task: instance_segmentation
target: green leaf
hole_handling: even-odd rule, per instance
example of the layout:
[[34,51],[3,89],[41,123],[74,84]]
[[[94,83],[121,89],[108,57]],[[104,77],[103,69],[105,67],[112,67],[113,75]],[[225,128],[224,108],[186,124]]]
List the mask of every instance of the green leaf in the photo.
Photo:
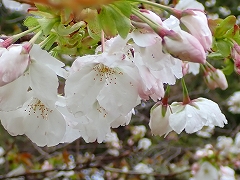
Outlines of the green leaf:
[[38,22],[41,27],[41,28],[43,31],[44,35],[48,35],[57,21],[58,21],[58,18],[50,18],[52,19],[46,18],[40,18],[42,19],[37,19]]
[[121,1],[117,1],[112,4],[117,7],[121,12],[121,13],[127,17],[128,18],[129,18],[132,12],[132,7],[130,3],[131,2]]
[[217,52],[213,52],[209,54],[208,54],[207,58],[213,60],[220,60],[224,58],[224,57],[221,53]]
[[85,23],[81,21],[80,22],[73,24],[75,25],[69,26],[71,25],[67,26],[62,25],[64,24],[59,24],[56,29],[57,33],[61,36],[67,36],[72,33],[78,30],[82,27],[85,26]]
[[101,29],[98,19],[98,14],[97,10],[87,9],[83,10],[84,11],[85,19],[86,23],[87,21],[87,29],[89,34],[93,39],[100,40],[101,36]]
[[53,44],[55,43],[57,39],[57,35],[52,33],[53,34],[51,34],[47,37],[47,41],[45,46],[44,49],[48,51],[52,48]]
[[98,15],[98,19],[100,26],[106,34],[106,35],[113,36],[117,34],[116,23],[115,25],[114,17],[112,12],[112,8],[108,6],[102,6],[102,8],[100,14]]
[[224,40],[220,40],[216,42],[216,46],[218,50],[218,52],[222,54],[224,57],[228,57],[229,56],[231,52],[231,48],[232,46],[230,42],[225,40],[224,38]]
[[221,38],[232,28],[233,28],[236,23],[236,17],[232,15],[230,16],[229,16],[222,21],[216,29],[214,35],[217,38]]
[[31,16],[28,16],[24,21],[23,23],[25,27],[26,25],[28,28],[33,27],[35,27],[39,25],[39,24],[36,18]]
[[73,17],[72,10],[68,9],[63,9],[61,12],[61,23],[65,25],[69,24],[73,19]]
[[130,19],[126,17],[126,16],[122,14],[120,10],[119,10],[114,6],[108,5],[112,7],[111,13],[114,18],[115,23],[117,30],[119,34],[122,38],[126,38],[130,30],[131,26]]
[[233,61],[229,59],[225,59],[224,64],[225,62],[226,67],[222,69],[222,70],[225,75],[229,75],[233,73],[234,69],[234,65]]

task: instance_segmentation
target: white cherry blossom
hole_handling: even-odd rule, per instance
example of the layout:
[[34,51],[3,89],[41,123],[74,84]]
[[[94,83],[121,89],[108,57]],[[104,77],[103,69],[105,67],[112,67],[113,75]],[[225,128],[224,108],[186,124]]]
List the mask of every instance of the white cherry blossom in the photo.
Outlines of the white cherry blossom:
[[57,110],[55,105],[51,106],[45,104],[39,99],[33,96],[32,90],[29,92],[30,98],[24,103],[22,107],[12,111],[0,112],[0,116],[1,122],[5,129],[13,136],[25,134],[31,141],[35,143],[39,146],[54,146],[60,143],[64,136],[66,129],[66,122],[62,114]]
[[209,179],[213,180],[217,180],[219,179],[218,176],[218,174],[219,176],[218,171],[213,165],[206,161],[207,162],[203,162],[200,167],[200,168],[196,174],[195,174],[194,178],[191,179],[196,180],[201,180],[206,179],[211,180]]
[[139,79],[137,70],[130,61],[126,60],[127,57],[122,53],[114,54],[103,53],[98,55],[91,55],[80,57],[76,59],[72,66],[72,71],[69,77],[67,78],[66,83],[65,91],[67,100],[67,105],[71,112],[76,116],[81,116],[91,110],[94,104],[97,100],[100,106],[106,110],[107,112],[111,112],[117,116],[121,115],[125,116],[139,103],[138,98],[138,88],[137,84]]
[[[45,104],[52,103],[51,105],[52,107],[57,99],[57,89],[59,85],[57,75],[64,77],[66,77],[66,71],[62,68],[64,64],[51,56],[50,54],[45,51],[41,49],[39,45],[34,45],[30,52],[30,62],[27,70],[24,74],[14,81],[4,86],[0,87],[0,110],[12,110],[22,106],[22,104],[28,100],[26,95],[30,87],[33,90],[34,96],[42,100]],[[18,68],[18,63],[14,65]],[[18,94],[21,93],[21,96]],[[46,90],[47,87],[47,92]]]
[[207,126],[212,125],[222,127],[226,124],[227,124],[227,121],[224,115],[221,111],[218,105],[214,102],[205,98],[200,98],[193,100],[188,104],[183,105],[182,103],[176,102],[172,103],[170,107],[171,107],[172,113],[169,117],[169,124],[172,129],[179,134],[180,133],[184,130],[184,128],[187,133],[193,133],[198,131],[202,129],[203,126]]

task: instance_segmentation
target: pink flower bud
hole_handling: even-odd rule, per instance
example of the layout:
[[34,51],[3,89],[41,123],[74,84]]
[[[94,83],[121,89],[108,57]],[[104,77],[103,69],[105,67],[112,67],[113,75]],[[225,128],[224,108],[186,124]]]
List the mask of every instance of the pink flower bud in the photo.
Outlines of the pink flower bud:
[[235,70],[239,75],[240,73],[240,46],[238,44],[234,44],[234,45],[231,52],[232,59],[234,60],[234,64]]
[[204,64],[206,61],[206,56],[205,51],[203,47],[199,41],[192,35],[182,30],[179,25],[180,24],[179,20],[175,17],[174,16],[170,16],[170,18],[169,18],[163,22],[164,28],[169,29],[171,30],[169,31],[173,31],[178,34],[178,38],[173,38],[172,35],[173,33],[170,34],[166,33],[167,34],[163,37],[163,44],[166,51],[173,55],[173,56],[185,61],[200,63]]
[[214,89],[219,87],[220,89],[224,90],[228,88],[228,83],[224,74],[221,70],[217,69],[215,71],[211,71],[207,72],[207,74],[205,76],[205,81],[207,85],[210,89]]
[[194,15],[187,15],[180,18],[181,23],[187,28],[188,32],[198,39],[202,46],[203,46],[204,50],[208,50],[211,48],[212,44],[212,34],[208,25],[208,23],[206,15],[201,11],[195,11],[193,9]]
[[29,55],[26,51],[23,46],[19,45],[13,45],[11,46],[2,52],[2,54],[0,54],[0,87],[5,85],[13,81],[19,77],[24,73],[28,66],[30,60]]
[[176,40],[172,39],[167,36],[164,37],[164,46],[169,53],[173,55],[173,56],[185,61],[200,63],[204,64],[206,61],[206,55],[204,50],[202,46],[198,40],[193,36],[190,34],[186,32],[181,30],[180,32],[179,30],[179,35],[181,36],[181,40]]

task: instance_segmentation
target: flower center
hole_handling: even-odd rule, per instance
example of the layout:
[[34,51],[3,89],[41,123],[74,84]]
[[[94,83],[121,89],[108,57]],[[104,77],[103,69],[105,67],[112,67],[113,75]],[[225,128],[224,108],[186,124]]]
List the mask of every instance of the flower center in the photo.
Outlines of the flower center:
[[117,84],[116,79],[117,81],[117,76],[115,75],[123,75],[123,73],[119,70],[116,68],[115,69],[111,68],[108,67],[102,64],[99,64],[95,66],[94,65],[93,69],[96,73],[95,78],[94,76],[94,81],[98,79],[99,81],[103,81],[105,78],[106,84],[106,85],[113,84]]
[[37,117],[35,118],[41,118],[45,120],[49,119],[48,118],[49,113],[52,113],[52,110],[51,110],[44,105],[39,99],[35,98],[34,98],[28,106],[27,104],[27,108],[25,110],[26,113],[27,111],[29,116],[33,115]]

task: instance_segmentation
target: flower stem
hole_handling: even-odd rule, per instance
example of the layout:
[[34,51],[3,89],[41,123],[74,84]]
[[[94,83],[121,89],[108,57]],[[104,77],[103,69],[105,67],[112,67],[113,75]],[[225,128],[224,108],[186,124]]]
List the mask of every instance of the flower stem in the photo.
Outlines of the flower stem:
[[[40,43],[38,44],[40,45],[42,49],[46,46],[49,45],[49,42],[52,46],[53,40],[54,42],[57,38],[58,37],[54,34],[50,34],[49,36]],[[45,49],[48,50],[50,49]]]
[[170,14],[174,15],[175,17],[180,18],[182,15],[182,11],[172,8],[171,7],[160,4],[153,2],[145,0],[132,0],[132,1],[141,3],[151,5],[151,6],[159,8],[166,11]]
[[5,47],[6,49],[8,47],[22,37],[38,29],[39,27],[40,29],[40,25],[37,26],[31,29],[29,29],[25,31],[18,34],[12,36],[8,38],[3,42],[0,44],[1,47]]
[[170,33],[170,31],[161,26],[150,19],[143,14],[138,10],[134,8],[132,8],[132,13],[135,15],[144,22],[148,24],[152,29],[153,30],[161,37],[162,37]]
[[35,34],[31,40],[27,43],[22,46],[26,49],[26,51],[29,53],[32,47],[35,42],[39,37],[41,34],[42,36],[43,31],[41,30],[36,34]]
[[170,87],[171,86],[167,85],[164,96],[162,99],[162,104],[163,106],[167,106],[168,104],[168,99],[170,95]]
[[104,52],[105,48],[105,35],[103,29],[101,32],[101,51]]
[[183,105],[188,104],[192,101],[191,100],[189,96],[187,88],[185,82],[184,78],[181,79],[181,80],[183,91]]

